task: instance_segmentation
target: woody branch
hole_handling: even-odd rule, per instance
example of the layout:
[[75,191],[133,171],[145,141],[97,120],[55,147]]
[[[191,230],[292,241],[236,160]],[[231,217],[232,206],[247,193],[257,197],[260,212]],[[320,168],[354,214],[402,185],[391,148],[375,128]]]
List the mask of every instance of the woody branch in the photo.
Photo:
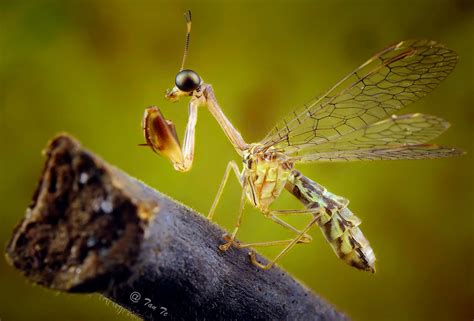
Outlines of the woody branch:
[[7,260],[31,281],[52,289],[66,292],[97,293],[108,298],[144,320],[216,320],[220,319],[257,320],[349,320],[345,316],[279,268],[263,271],[249,264],[247,250],[233,249],[225,253],[216,250],[224,231],[187,207],[172,200],[122,172],[81,147],[77,141],[66,135],[60,135],[50,142],[45,152],[47,158],[44,169],[32,202],[25,216],[15,229],[7,248]]

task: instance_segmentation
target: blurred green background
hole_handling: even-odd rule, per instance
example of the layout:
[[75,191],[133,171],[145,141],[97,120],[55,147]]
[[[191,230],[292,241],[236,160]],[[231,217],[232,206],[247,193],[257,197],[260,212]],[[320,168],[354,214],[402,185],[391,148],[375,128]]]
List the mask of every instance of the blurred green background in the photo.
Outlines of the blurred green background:
[[[473,246],[473,152],[474,103],[473,80],[474,10],[472,1],[331,1],[225,2],[85,1],[1,1],[0,34],[1,61],[0,130],[0,188],[1,206],[0,242],[3,247],[29,203],[44,160],[40,152],[50,137],[61,131],[67,131],[106,160],[157,189],[203,213],[209,209],[227,162],[238,157],[217,124],[203,108],[200,112],[197,133],[196,158],[192,171],[185,174],[175,172],[170,164],[147,149],[136,146],[143,141],[140,125],[143,109],[150,105],[159,105],[167,118],[175,121],[181,140],[187,115],[186,102],[172,104],[164,100],[164,90],[172,86],[181,61],[185,28],[182,13],[189,8],[193,11],[193,27],[188,66],[200,73],[206,82],[213,84],[218,100],[230,119],[248,141],[258,141],[289,111],[325,90],[374,53],[395,41],[411,38],[430,38],[443,43],[458,52],[461,60],[452,75],[431,95],[401,113],[424,112],[450,120],[452,126],[437,142],[465,149],[469,154],[459,158],[437,160],[368,162],[305,165],[298,168],[333,192],[351,199],[351,208],[364,222],[361,227],[377,254],[377,273],[373,275],[355,270],[338,260],[317,229],[313,231],[314,243],[297,248],[281,261],[281,266],[356,320],[471,320],[474,315]],[[133,320],[97,296],[59,294],[30,284],[2,259],[0,263],[0,320]],[[276,239],[286,234],[248,206],[240,238],[247,241]],[[217,222],[230,230],[241,189],[233,179],[216,214]],[[299,205],[286,194],[278,203],[278,207],[289,208]],[[265,250],[264,254],[273,255],[277,250]]]

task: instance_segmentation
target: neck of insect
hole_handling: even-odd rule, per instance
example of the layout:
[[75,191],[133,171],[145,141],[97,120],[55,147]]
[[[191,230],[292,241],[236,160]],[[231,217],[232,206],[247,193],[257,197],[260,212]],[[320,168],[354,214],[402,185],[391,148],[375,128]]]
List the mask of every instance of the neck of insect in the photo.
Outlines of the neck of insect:
[[202,92],[205,100],[205,104],[208,108],[210,112],[219,124],[240,156],[244,150],[248,149],[249,145],[245,142],[240,133],[232,124],[226,116],[220,107],[215,97],[215,95],[211,85],[207,84],[202,84]]

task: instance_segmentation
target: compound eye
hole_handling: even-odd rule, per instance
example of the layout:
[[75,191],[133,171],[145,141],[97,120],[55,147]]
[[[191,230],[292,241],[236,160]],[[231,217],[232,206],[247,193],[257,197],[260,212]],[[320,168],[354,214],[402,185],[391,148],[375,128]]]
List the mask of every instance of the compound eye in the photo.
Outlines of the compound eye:
[[184,92],[191,92],[197,89],[201,83],[201,79],[197,73],[191,70],[181,70],[176,76],[175,83],[178,89],[179,89]]

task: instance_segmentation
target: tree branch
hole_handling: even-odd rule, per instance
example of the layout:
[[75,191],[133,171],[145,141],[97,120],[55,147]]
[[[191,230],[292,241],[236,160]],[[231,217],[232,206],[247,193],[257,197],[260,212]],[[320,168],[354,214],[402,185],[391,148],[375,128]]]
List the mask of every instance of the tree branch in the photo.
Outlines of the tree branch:
[[83,149],[78,142],[66,135],[60,135],[50,142],[45,152],[47,158],[44,170],[31,204],[25,216],[14,231],[7,248],[7,259],[31,281],[53,289],[68,292],[99,293],[146,320],[218,320],[349,320],[343,315],[277,267],[264,272],[250,265],[246,250],[232,249],[224,253],[217,249],[224,231],[195,212],[148,187]]

